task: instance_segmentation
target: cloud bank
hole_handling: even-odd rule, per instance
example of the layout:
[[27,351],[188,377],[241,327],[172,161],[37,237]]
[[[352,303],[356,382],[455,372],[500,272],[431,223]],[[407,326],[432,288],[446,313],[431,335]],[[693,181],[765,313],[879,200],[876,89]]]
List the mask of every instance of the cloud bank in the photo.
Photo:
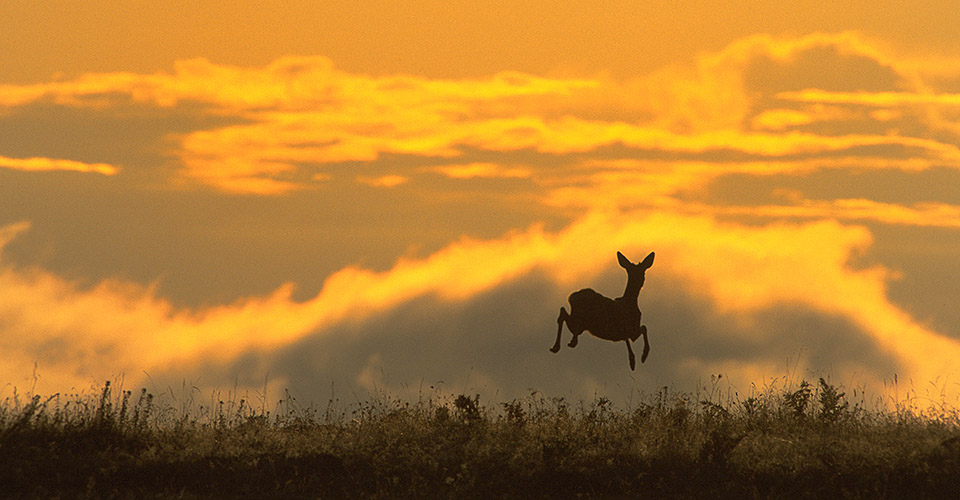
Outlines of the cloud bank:
[[[920,325],[888,300],[885,293],[889,272],[881,268],[852,268],[850,258],[871,243],[866,230],[831,222],[738,226],[701,216],[596,213],[585,216],[556,234],[534,227],[492,241],[458,241],[424,259],[402,259],[383,273],[351,267],[329,277],[318,295],[302,303],[291,299],[291,284],[269,295],[223,306],[194,310],[176,309],[143,286],[107,281],[87,290],[41,270],[4,268],[1,275],[3,350],[11,355],[0,376],[19,381],[38,363],[41,388],[77,386],[123,374],[130,385],[146,383],[143,373],[176,386],[179,378],[196,376],[196,385],[225,387],[239,379],[253,387],[266,376],[314,397],[323,396],[333,380],[344,390],[391,388],[401,391],[441,382],[506,397],[520,395],[530,388],[564,391],[586,398],[601,390],[649,390],[657,384],[696,384],[694,379],[722,373],[745,391],[751,382],[782,375],[786,358],[802,352],[801,369],[826,371],[878,391],[892,375],[930,381],[953,371],[960,343]],[[589,285],[615,297],[623,281],[611,258],[618,249],[635,256],[655,248],[659,257],[640,302],[655,345],[651,362],[631,374],[622,348],[595,339],[555,355],[547,352],[555,327],[555,316],[567,292]],[[3,228],[5,242],[27,228],[24,224]]]
[[[182,164],[182,178],[234,193],[277,195],[308,187],[332,165],[344,162],[375,162],[385,154],[414,155],[428,160],[439,158],[453,167],[472,150],[500,153],[528,151],[540,156],[595,152],[615,145],[626,149],[625,155],[674,162],[694,159],[714,164],[717,176],[745,161],[777,163],[777,168],[848,168],[851,160],[860,168],[921,168],[937,165],[959,167],[956,95],[931,89],[911,61],[900,61],[854,34],[814,34],[797,38],[749,37],[687,65],[670,66],[648,76],[620,81],[602,76],[587,78],[549,78],[507,71],[485,79],[440,80],[401,75],[376,78],[339,71],[324,57],[286,57],[264,67],[225,66],[199,59],[178,62],[173,73],[139,74],[126,73],[88,74],[74,80],[41,84],[0,86],[0,106],[14,108],[45,101],[64,106],[102,109],[107,114],[130,103],[171,109],[192,102],[211,113],[243,119],[246,123],[194,131],[180,136],[174,153]],[[546,182],[556,174],[540,170],[535,177]]]

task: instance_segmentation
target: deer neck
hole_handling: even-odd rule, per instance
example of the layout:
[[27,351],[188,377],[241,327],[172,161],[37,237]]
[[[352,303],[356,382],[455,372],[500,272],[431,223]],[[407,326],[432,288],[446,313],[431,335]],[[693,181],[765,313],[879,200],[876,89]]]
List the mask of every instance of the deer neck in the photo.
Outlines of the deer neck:
[[637,304],[637,300],[644,281],[643,276],[638,279],[632,278],[628,278],[625,290],[621,298],[624,300],[629,300],[633,305]]

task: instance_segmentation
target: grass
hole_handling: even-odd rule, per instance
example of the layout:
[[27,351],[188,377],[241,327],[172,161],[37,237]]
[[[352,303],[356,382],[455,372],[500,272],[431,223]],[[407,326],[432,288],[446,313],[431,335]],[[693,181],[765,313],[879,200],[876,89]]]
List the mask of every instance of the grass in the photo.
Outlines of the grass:
[[674,393],[665,388],[621,409],[602,397],[590,402],[570,402],[536,393],[508,402],[487,405],[475,395],[425,397],[411,403],[381,393],[366,401],[346,405],[331,400],[325,407],[303,406],[289,395],[271,410],[230,393],[225,402],[215,393],[206,404],[121,390],[107,383],[98,393],[44,396],[12,394],[0,405],[0,498],[696,498],[960,498],[960,413],[941,404],[924,408],[899,404],[890,409],[849,399],[844,390],[821,379],[816,383],[770,386],[745,399],[720,395],[716,384],[695,394]]

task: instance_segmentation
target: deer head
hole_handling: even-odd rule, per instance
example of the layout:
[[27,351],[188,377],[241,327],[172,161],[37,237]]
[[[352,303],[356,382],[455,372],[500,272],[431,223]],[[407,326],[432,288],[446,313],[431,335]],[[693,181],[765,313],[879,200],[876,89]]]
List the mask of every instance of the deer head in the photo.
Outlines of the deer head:
[[627,272],[628,278],[626,288],[623,297],[636,299],[645,281],[645,271],[653,265],[655,253],[651,252],[644,260],[636,264],[631,263],[621,252],[616,252],[620,266],[624,268]]

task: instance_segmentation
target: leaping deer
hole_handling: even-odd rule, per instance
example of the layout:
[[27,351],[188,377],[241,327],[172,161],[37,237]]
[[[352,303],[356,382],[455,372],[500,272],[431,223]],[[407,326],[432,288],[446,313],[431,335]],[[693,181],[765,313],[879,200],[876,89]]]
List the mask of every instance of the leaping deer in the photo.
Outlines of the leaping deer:
[[637,264],[632,264],[622,253],[617,252],[619,264],[627,271],[628,278],[625,291],[621,297],[612,300],[589,288],[580,290],[571,294],[568,299],[571,309],[569,314],[562,306],[558,319],[558,330],[556,342],[550,351],[555,353],[559,352],[563,325],[565,321],[573,336],[568,345],[571,349],[577,345],[579,335],[586,331],[599,338],[612,341],[624,341],[627,346],[631,371],[635,369],[635,356],[629,343],[642,336],[644,343],[641,359],[642,364],[649,354],[649,345],[646,326],[641,324],[641,314],[637,302],[638,296],[645,280],[645,271],[653,265],[655,255],[652,251],[644,260]]

